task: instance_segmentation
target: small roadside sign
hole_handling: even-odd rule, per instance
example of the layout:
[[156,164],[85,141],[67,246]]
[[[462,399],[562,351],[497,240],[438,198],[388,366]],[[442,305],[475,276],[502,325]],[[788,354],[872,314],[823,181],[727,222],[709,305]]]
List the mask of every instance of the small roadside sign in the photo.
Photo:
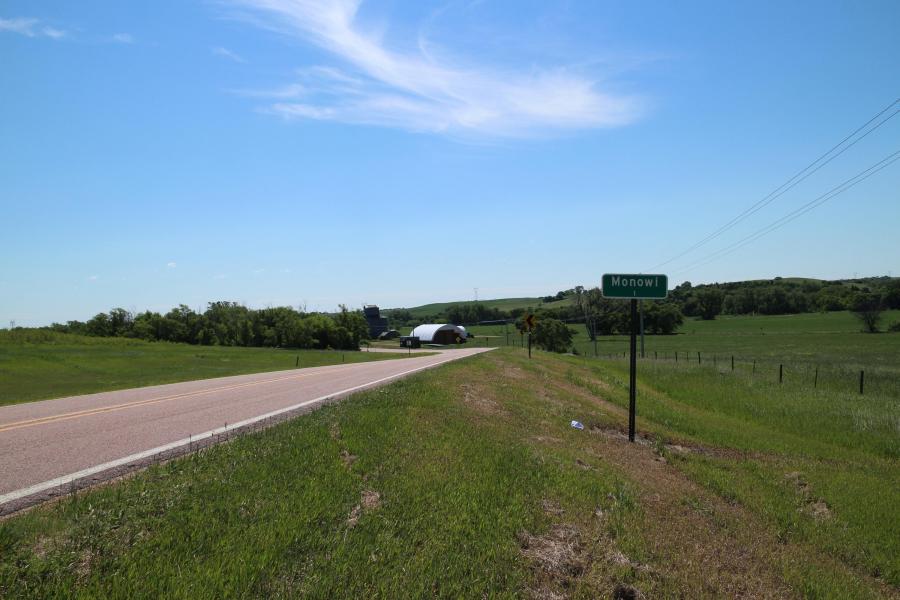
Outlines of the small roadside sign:
[[662,274],[603,274],[602,279],[602,296],[608,298],[631,299],[663,299],[667,297],[668,281],[667,276]]
[[602,296],[606,298],[613,298],[630,300],[631,327],[630,338],[629,400],[629,441],[634,442],[636,425],[636,366],[637,360],[636,341],[638,325],[638,300],[659,300],[667,297],[668,279],[666,275],[660,274],[603,274],[602,279]]
[[524,319],[526,326],[529,331],[534,329],[536,320],[535,316],[532,314],[528,314]]

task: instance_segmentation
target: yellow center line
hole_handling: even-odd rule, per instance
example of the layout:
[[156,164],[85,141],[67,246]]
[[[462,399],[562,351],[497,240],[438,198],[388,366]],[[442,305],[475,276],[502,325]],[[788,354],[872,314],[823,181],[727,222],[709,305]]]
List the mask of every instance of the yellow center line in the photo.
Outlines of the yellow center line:
[[264,384],[296,379],[344,370],[356,365],[343,365],[329,371],[321,371],[239,384],[160,397],[103,407],[19,421],[0,426],[0,433],[12,430],[18,429],[105,413],[174,400],[239,389]]

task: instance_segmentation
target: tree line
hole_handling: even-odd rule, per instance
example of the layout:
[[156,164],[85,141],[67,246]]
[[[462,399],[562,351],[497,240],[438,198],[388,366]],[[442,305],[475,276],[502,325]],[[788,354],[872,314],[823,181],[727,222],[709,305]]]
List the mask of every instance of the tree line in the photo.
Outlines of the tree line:
[[164,314],[150,311],[134,314],[122,308],[115,308],[106,313],[100,313],[86,322],[70,321],[64,324],[54,323],[49,328],[60,332],[102,337],[127,337],[155,341],[164,341],[203,345],[259,347],[280,347],[304,349],[358,349],[360,341],[368,337],[368,327],[361,311],[351,311],[342,305],[336,314],[299,312],[290,307],[252,309],[234,302],[210,302],[201,314],[182,304]]
[[[663,301],[643,302],[645,332],[652,334],[674,334],[688,317],[710,320],[721,314],[738,315],[776,315],[850,310],[859,317],[865,330],[876,332],[883,310],[900,309],[900,279],[883,277],[830,281],[807,279],[776,279],[695,285],[688,281],[676,286]],[[521,326],[521,316],[532,312],[542,318],[582,324],[591,338],[601,335],[622,334],[630,332],[630,316],[628,303],[603,298],[600,289],[577,286],[539,299],[538,306],[508,310],[492,308],[478,302],[455,303],[437,314],[416,317],[407,309],[393,309],[386,311],[395,327],[413,325],[425,322],[448,322],[460,325],[469,325],[481,322],[505,320]],[[895,322],[890,329],[900,328]],[[555,306],[543,306],[551,301]],[[559,302],[570,298],[568,304]]]

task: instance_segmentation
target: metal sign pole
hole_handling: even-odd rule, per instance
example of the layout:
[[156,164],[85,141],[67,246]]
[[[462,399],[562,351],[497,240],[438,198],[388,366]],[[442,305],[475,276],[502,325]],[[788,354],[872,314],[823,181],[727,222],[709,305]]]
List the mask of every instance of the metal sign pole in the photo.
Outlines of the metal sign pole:
[[637,304],[637,300],[631,299],[631,324],[630,347],[630,376],[629,399],[629,441],[634,443],[635,435],[636,392],[636,341],[638,325]]
[[644,316],[643,301],[640,301],[640,353],[642,360],[645,356],[644,333]]

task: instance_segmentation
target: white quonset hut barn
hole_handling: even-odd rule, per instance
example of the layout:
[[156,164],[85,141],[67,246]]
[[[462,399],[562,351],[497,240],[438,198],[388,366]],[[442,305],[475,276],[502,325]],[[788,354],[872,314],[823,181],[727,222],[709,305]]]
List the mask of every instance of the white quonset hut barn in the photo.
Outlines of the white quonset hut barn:
[[409,336],[418,337],[421,343],[446,344],[462,343],[466,341],[467,337],[467,333],[464,327],[450,324],[425,324],[417,326]]

